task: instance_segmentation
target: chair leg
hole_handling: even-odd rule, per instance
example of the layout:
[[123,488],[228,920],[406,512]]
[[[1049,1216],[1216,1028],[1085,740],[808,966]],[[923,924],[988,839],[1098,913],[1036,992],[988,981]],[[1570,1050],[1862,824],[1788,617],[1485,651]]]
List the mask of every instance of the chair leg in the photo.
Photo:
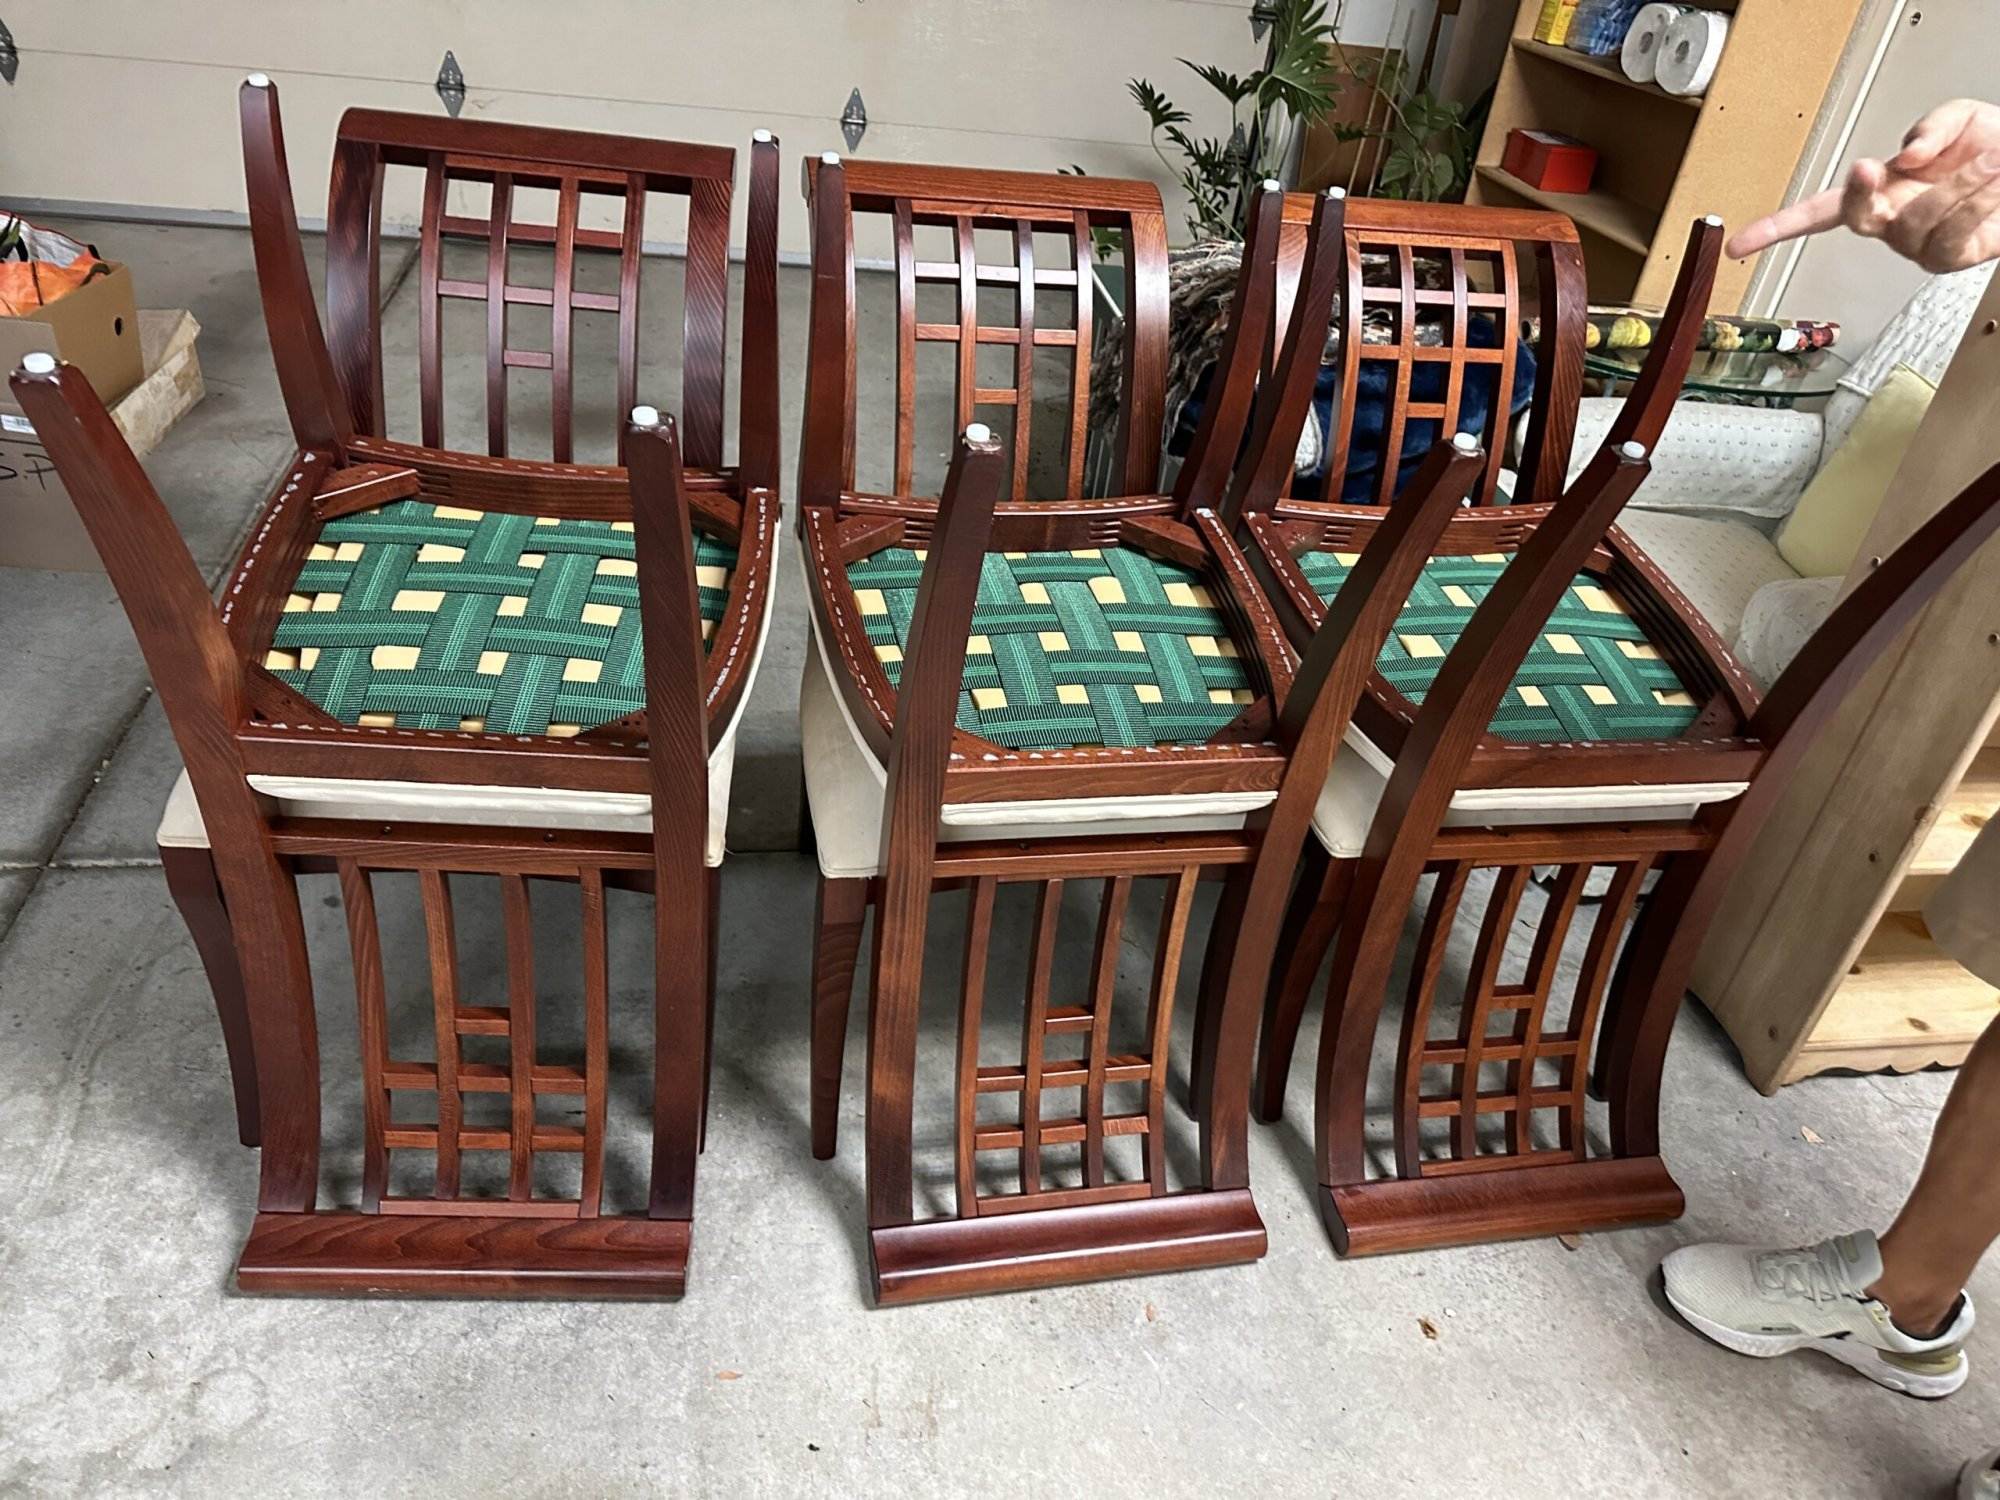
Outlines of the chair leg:
[[702,1089],[702,1105],[698,1150],[705,1151],[708,1125],[715,1047],[715,1018],[719,968],[719,919],[721,884],[719,866],[710,866],[708,872],[708,936],[707,1007],[704,1034],[704,1059]]
[[868,904],[868,882],[864,879],[828,879],[822,875],[817,889],[812,970],[810,1094],[812,1150],[815,1158],[825,1160],[835,1155],[844,1050],[856,963]]
[[1315,838],[1307,841],[1298,881],[1287,908],[1277,945],[1278,961],[1267,996],[1253,1097],[1254,1115],[1264,1123],[1280,1121],[1288,1077],[1311,988],[1337,933],[1354,863],[1332,858]]
[[204,967],[221,1027],[230,1072],[240,1140],[247,1147],[260,1145],[259,1099],[247,999],[233,933],[209,849],[160,846],[159,852],[166,881]]

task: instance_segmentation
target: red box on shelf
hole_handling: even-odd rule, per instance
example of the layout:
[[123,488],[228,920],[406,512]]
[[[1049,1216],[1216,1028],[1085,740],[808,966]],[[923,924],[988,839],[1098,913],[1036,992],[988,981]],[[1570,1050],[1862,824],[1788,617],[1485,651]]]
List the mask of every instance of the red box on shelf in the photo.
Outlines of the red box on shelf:
[[1597,159],[1595,149],[1572,137],[1553,132],[1516,128],[1509,131],[1501,164],[1503,171],[1542,191],[1557,193],[1580,193],[1589,191]]

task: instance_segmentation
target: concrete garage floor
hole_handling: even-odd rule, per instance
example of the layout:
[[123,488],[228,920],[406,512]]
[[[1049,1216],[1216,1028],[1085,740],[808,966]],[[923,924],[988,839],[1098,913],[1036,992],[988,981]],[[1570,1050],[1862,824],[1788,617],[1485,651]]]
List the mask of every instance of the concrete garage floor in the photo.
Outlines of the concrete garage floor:
[[[1800,1242],[1848,1225],[1885,1225],[1915,1170],[1948,1077],[1824,1078],[1761,1099],[1705,1014],[1684,1015],[1667,1077],[1666,1146],[1690,1200],[1686,1219],[1665,1228],[1344,1263],[1330,1253],[1309,1192],[1310,1087],[1301,1065],[1283,1127],[1253,1131],[1253,1175],[1272,1248],[1257,1266],[877,1313],[865,1305],[855,1021],[841,1156],[822,1166],[806,1153],[805,977],[812,871],[796,852],[795,692],[805,616],[788,560],[773,643],[743,737],[725,893],[715,1110],[688,1299],[677,1305],[325,1302],[236,1297],[228,1273],[253,1213],[254,1159],[234,1141],[223,1055],[201,972],[155,868],[150,832],[178,762],[115,599],[101,576],[4,572],[0,593],[0,1020],[0,1492],[25,1494],[905,1492],[1391,1494],[1940,1495],[1959,1461],[2000,1434],[2000,1387],[1982,1349],[1959,1397],[1923,1406],[1810,1356],[1760,1365],[1688,1333],[1659,1302],[1654,1266],[1676,1244],[1730,1234]],[[263,337],[247,236],[235,231],[74,222],[65,226],[133,265],[145,304],[194,309],[210,395],[147,462],[204,568],[215,574],[290,448]],[[305,890],[325,1019],[327,1167],[322,1202],[352,1201],[357,1103],[343,926],[329,881]],[[643,906],[622,896],[614,913],[614,1034],[622,1059],[645,1055]],[[573,923],[546,903],[546,1013],[574,1011]],[[948,1178],[946,1115],[935,1092],[917,1101],[928,1187]],[[391,974],[409,974],[422,949],[409,904],[383,898]],[[460,919],[473,984],[498,941],[491,905],[477,892]],[[787,399],[799,391],[805,278],[785,272]],[[391,379],[406,396],[414,370],[411,297],[391,300]],[[952,1024],[943,1004],[927,1020],[925,1065],[943,1063]],[[629,1088],[612,1103],[627,1159],[643,1105]],[[944,973],[958,916],[941,901],[934,932]],[[1064,935],[1081,963],[1090,918],[1079,906]],[[2000,1268],[1988,1266],[1974,1296],[2000,1306]],[[663,297],[651,309],[655,340],[678,311]]]

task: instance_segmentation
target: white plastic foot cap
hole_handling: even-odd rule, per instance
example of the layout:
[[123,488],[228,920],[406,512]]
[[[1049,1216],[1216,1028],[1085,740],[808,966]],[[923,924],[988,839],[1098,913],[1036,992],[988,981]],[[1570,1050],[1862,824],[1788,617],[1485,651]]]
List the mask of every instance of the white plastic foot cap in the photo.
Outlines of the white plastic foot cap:
[[753,130],[753,143],[766,144],[773,142],[774,137],[771,131],[764,129]]
[[271,81],[267,74],[259,72],[254,72],[247,75],[245,82],[250,86],[258,88],[267,88],[271,86]]
[[986,424],[980,423],[968,424],[964,432],[965,439],[970,442],[983,444],[992,441],[991,429]]
[[25,372],[35,375],[49,375],[55,373],[58,364],[53,356],[45,352],[30,352],[23,358],[22,368]]
[[830,151],[821,154],[820,161],[825,165],[838,165],[841,161],[840,154]]
[[636,426],[650,428],[659,426],[661,422],[660,413],[656,407],[649,405],[637,405],[631,411],[631,422]]
[[1330,199],[1338,200],[1343,199],[1347,196],[1345,188],[1335,186],[1327,189],[1325,196]]
[[1718,228],[1722,227],[1724,222],[1721,216],[1713,214],[1704,215],[1703,223],[1710,226]]
[[1452,439],[1452,445],[1457,452],[1467,455],[1473,455],[1479,451],[1480,445],[1476,436],[1469,432],[1460,431]]
[[1629,440],[1620,445],[1620,455],[1626,459],[1636,461],[1646,459],[1647,451],[1644,445],[1636,441]]
[[1267,178],[1262,180],[1260,187],[1261,191],[1266,192],[1281,191],[1282,185],[1276,178]]

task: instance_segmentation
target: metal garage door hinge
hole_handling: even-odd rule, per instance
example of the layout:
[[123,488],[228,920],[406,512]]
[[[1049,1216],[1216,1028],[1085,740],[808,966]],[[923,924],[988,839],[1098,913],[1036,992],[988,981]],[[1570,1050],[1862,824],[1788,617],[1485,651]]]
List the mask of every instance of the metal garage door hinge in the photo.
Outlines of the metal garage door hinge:
[[467,91],[464,76],[452,51],[446,51],[435,81],[435,88],[449,115],[454,118],[458,117],[465,101]]
[[11,33],[3,22],[0,22],[0,79],[11,85],[15,81],[19,64],[19,53]]
[[1281,7],[1277,0],[1255,0],[1251,7],[1250,22],[1255,40],[1262,41],[1273,23],[1279,16]]
[[850,152],[857,149],[867,129],[868,118],[861,91],[856,87],[852,92],[840,119],[843,136]]

